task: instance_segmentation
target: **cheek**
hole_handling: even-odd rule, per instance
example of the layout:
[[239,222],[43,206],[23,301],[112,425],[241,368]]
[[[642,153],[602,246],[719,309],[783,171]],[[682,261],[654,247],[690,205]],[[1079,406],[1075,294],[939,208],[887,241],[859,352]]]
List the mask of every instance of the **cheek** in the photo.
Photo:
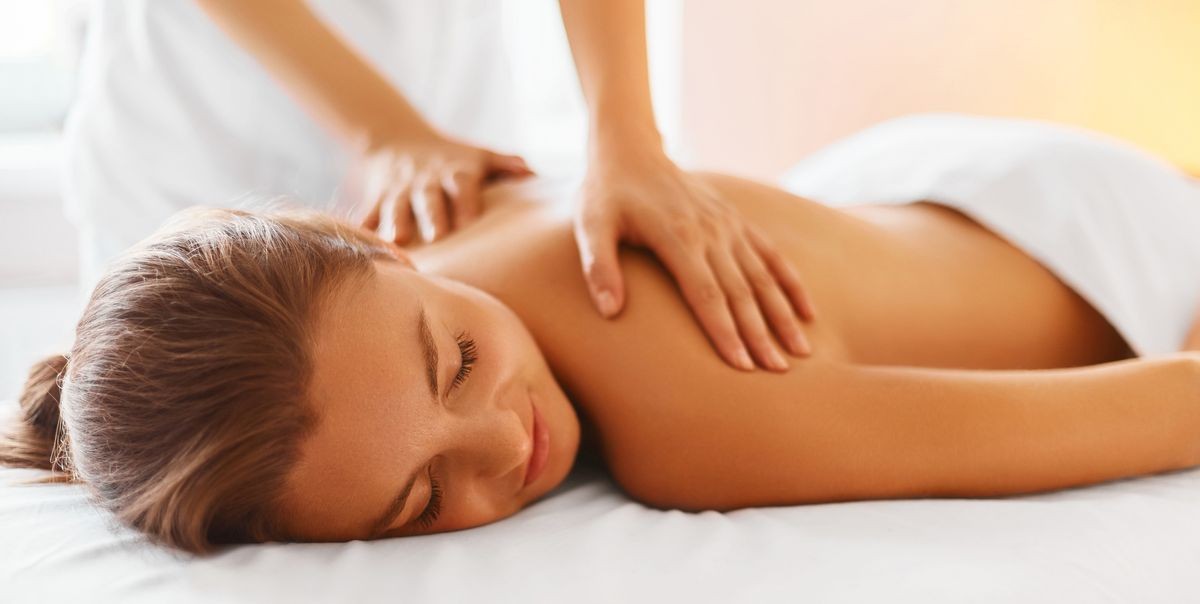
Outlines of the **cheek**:
[[474,528],[491,524],[512,516],[521,510],[523,506],[518,502],[513,501],[500,504],[508,507],[500,509],[495,505],[484,502],[469,502],[462,502],[460,507],[443,515],[444,521],[439,523],[439,532],[453,531]]

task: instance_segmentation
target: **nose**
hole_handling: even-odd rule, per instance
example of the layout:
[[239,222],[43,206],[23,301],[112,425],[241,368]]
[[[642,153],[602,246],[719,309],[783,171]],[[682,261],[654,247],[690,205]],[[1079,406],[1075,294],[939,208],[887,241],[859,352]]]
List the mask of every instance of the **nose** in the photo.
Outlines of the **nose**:
[[525,426],[525,414],[518,400],[513,404],[499,404],[462,418],[460,437],[457,441],[461,443],[464,462],[470,465],[482,478],[496,478],[505,476],[522,467],[531,454],[532,441],[529,431],[533,426]]

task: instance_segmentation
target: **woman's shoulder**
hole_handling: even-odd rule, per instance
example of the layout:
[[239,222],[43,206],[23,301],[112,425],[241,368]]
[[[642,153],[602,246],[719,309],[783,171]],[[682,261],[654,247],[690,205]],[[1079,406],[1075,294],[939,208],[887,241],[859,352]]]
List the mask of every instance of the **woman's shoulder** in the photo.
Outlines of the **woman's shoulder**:
[[489,291],[524,275],[531,276],[562,265],[565,257],[572,253],[571,211],[573,190],[570,182],[560,179],[529,178],[502,182],[486,189],[483,196],[484,211],[478,220],[454,230],[446,237],[436,242],[411,249],[414,262],[423,270],[461,281]]

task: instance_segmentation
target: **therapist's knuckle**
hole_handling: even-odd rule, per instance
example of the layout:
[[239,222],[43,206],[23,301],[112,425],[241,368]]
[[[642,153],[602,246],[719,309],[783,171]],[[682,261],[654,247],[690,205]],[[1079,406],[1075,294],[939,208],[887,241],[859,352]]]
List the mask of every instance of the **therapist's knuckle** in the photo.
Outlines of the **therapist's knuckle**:
[[694,250],[701,238],[697,228],[693,224],[683,221],[671,221],[666,227],[670,238],[678,245],[686,249]]
[[759,269],[748,271],[747,278],[752,288],[758,291],[768,291],[777,288],[777,283],[774,277],[766,271]]
[[788,265],[788,262],[781,252],[772,245],[767,244],[761,246],[756,250],[760,258],[769,264],[774,265]]
[[681,224],[694,222],[695,214],[688,208],[675,205],[656,205],[651,207],[656,213],[656,218],[673,224]]
[[728,223],[737,217],[718,206],[716,207],[707,204],[698,211],[698,215],[707,221],[715,223]]
[[719,221],[707,216],[702,216],[697,221],[698,230],[711,240],[724,242],[728,240],[729,236],[724,225]]
[[719,285],[713,282],[706,282],[699,285],[695,288],[695,295],[699,303],[711,306],[719,306],[725,304],[726,294]]
[[726,294],[729,300],[735,304],[745,304],[754,300],[754,295],[749,286],[742,282],[729,285],[726,289]]
[[408,186],[413,182],[414,175],[411,171],[399,170],[392,170],[380,176],[377,186],[382,190]]
[[392,170],[396,173],[409,178],[413,178],[422,171],[423,167],[416,157],[409,155],[404,155],[396,158],[391,162]]

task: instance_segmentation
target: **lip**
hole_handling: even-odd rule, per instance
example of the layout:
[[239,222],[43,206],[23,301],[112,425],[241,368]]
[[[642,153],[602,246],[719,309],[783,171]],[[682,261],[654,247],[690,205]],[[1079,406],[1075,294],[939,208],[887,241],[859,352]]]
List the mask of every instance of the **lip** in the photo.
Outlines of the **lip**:
[[532,445],[529,459],[527,463],[523,485],[527,486],[536,480],[544,471],[549,453],[549,432],[531,392],[531,404],[533,419],[531,434]]

